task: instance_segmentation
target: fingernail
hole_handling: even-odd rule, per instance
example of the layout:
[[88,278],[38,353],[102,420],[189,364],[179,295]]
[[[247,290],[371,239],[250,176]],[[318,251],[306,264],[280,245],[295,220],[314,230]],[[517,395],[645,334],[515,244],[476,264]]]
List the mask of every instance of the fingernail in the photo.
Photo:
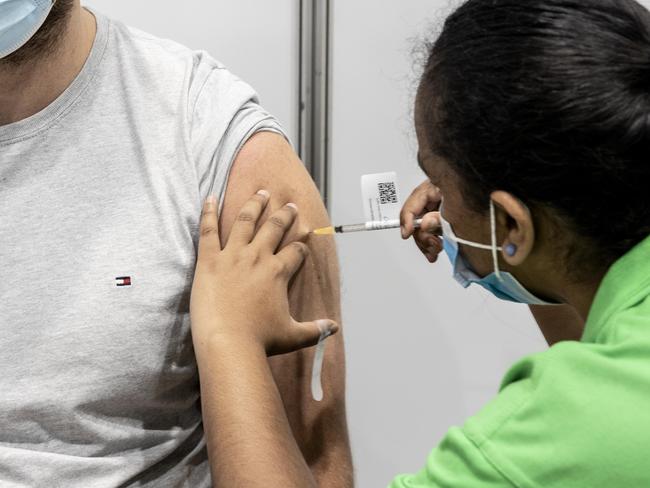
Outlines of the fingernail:
[[294,203],[287,203],[286,206],[290,207],[296,210],[298,210],[298,208],[296,204]]
[[433,256],[437,255],[438,250],[434,247],[429,247],[427,250],[427,252]]
[[404,240],[406,237],[406,229],[403,225],[400,227],[401,231],[401,235]]
[[260,190],[256,193],[266,198],[269,198],[270,194],[268,191],[261,189],[263,190]]
[[216,206],[216,197],[213,195],[209,195],[206,199],[206,206],[209,208]]

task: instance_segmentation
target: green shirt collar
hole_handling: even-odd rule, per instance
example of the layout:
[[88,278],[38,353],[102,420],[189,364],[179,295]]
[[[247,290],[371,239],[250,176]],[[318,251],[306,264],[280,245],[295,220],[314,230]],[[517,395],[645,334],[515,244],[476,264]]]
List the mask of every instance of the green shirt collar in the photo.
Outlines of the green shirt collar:
[[650,294],[650,237],[648,237],[612,265],[601,283],[589,312],[582,341],[587,342],[596,342],[604,326],[616,312],[629,308]]

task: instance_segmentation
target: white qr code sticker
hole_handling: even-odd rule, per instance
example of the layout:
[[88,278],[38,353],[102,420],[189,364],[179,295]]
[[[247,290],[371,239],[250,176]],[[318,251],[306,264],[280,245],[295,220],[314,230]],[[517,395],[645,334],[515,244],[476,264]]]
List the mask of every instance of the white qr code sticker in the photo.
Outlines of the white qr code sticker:
[[361,181],[362,192],[364,203],[364,213],[367,221],[384,221],[398,219],[401,208],[396,172],[385,173],[371,174],[362,176]]

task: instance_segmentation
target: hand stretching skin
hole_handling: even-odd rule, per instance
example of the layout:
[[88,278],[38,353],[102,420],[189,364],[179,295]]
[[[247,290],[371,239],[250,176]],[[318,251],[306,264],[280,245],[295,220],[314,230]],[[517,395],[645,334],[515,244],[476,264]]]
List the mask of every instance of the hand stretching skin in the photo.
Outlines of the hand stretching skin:
[[324,330],[331,334],[338,330],[338,326],[328,319],[298,324],[289,313],[288,292],[289,281],[301,266],[309,249],[300,242],[293,242],[277,250],[297,215],[297,209],[290,204],[277,211],[256,231],[257,224],[269,199],[268,192],[260,191],[245,204],[233,226],[227,245],[222,250],[218,233],[217,205],[214,199],[207,200],[202,214],[197,266],[191,296],[192,333],[200,376],[202,406],[208,420],[205,427],[214,486],[256,486],[311,487],[316,486],[313,476],[299,449],[291,431],[282,402],[268,364],[267,355],[285,353],[316,344]]

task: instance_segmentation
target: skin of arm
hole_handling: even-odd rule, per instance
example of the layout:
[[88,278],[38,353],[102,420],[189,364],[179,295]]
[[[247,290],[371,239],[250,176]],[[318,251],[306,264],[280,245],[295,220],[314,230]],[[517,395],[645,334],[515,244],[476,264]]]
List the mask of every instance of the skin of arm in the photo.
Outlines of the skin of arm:
[[215,487],[229,487],[264,488],[276,486],[286,488],[316,488],[318,485],[297,444],[290,427],[278,389],[274,381],[265,350],[258,345],[243,341],[227,341],[215,340],[196,341],[196,351],[201,377],[202,402],[213,483]]
[[[244,146],[233,164],[219,221],[219,229],[222,246],[226,243],[232,226],[243,204],[259,189],[267,189],[271,194],[271,199],[261,220],[288,202],[295,203],[299,209],[299,216],[285,240],[302,239],[311,251],[300,270],[290,284],[289,299],[292,316],[299,321],[329,318],[341,324],[338,262],[334,242],[331,237],[306,237],[310,229],[329,225],[329,219],[317,189],[302,163],[283,137],[270,132],[262,132],[253,136]],[[313,348],[270,358],[269,364],[296,442],[318,485],[324,487],[348,488],[352,486],[352,465],[347,428],[345,404],[345,365],[343,335],[340,333],[328,339],[322,373],[324,397],[321,402],[313,401],[311,394],[311,369],[314,352]],[[217,453],[216,463],[222,462]]]

